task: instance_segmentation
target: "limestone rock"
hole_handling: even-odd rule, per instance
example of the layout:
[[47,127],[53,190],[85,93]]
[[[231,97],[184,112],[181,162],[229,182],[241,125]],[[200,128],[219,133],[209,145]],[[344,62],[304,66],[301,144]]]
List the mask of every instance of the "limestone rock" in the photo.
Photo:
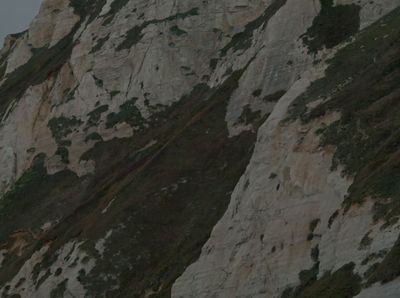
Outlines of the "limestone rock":
[[36,297],[304,297],[377,297],[390,298],[400,296],[398,256],[399,241],[398,140],[400,4],[399,0],[242,0],[200,1],[84,0],[45,0],[27,31],[7,37],[0,58],[0,292],[3,296]]

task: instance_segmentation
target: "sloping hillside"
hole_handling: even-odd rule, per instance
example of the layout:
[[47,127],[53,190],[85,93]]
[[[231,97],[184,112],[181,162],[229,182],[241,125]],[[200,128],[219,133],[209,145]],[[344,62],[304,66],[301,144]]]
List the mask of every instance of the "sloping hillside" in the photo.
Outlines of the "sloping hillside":
[[400,92],[400,0],[316,0],[152,1],[130,0],[44,0],[39,13],[27,31],[9,36],[0,54],[0,293],[5,297],[324,297],[392,298],[400,296],[399,231],[400,203],[399,128],[398,103]]

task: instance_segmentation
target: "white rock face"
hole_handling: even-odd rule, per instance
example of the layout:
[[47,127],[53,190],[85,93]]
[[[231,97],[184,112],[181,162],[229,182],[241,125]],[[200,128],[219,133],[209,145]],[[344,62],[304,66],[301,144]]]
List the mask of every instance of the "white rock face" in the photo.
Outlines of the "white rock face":
[[[49,75],[49,79],[41,85],[32,87],[17,101],[0,128],[1,135],[0,148],[12,147],[18,157],[17,172],[12,174],[0,168],[0,177],[5,181],[14,181],[28,168],[35,154],[43,152],[48,156],[51,166],[47,169],[52,173],[68,167],[79,175],[83,175],[93,171],[93,165],[80,160],[81,155],[93,146],[95,142],[86,142],[86,137],[91,133],[98,133],[105,140],[131,136],[136,129],[125,123],[110,128],[106,126],[106,115],[118,111],[121,105],[127,100],[135,98],[137,107],[145,118],[149,117],[157,105],[169,106],[191,91],[194,86],[205,81],[211,74],[209,64],[210,58],[218,56],[218,51],[227,40],[222,31],[232,34],[258,14],[259,8],[265,6],[264,1],[258,1],[244,6],[221,3],[199,3],[195,1],[178,4],[172,1],[164,1],[160,3],[129,1],[125,9],[121,9],[108,26],[102,26],[103,18],[99,17],[89,24],[83,23],[75,36],[76,41],[70,59],[55,77]],[[77,16],[72,14],[72,9],[66,0],[48,0],[43,3],[40,11],[29,29],[29,43],[34,48],[54,45],[66,35],[77,21]],[[68,148],[70,160],[68,165],[60,164],[60,159],[53,157],[57,149],[57,145],[48,126],[49,120],[60,117],[75,118],[86,124],[90,113],[100,106],[106,106],[107,111],[101,114],[98,125],[93,126],[81,125],[65,138],[72,142]],[[144,28],[142,39],[130,49],[117,49],[125,39],[125,34],[134,26],[143,22],[139,15],[144,15],[144,20],[155,23]],[[16,62],[10,62],[8,66],[12,71],[29,59],[16,53],[10,59],[15,56],[20,60]],[[175,25],[187,32],[182,36],[172,34],[169,29]],[[107,2],[103,8],[102,16],[106,14],[111,2]],[[92,49],[103,38],[103,44],[96,52]],[[231,64],[219,66],[221,72],[225,72]],[[27,44],[25,36],[16,43]],[[177,20],[170,22],[165,21],[168,17],[173,19],[178,15]],[[32,154],[26,153],[28,149],[36,153]],[[217,84],[220,79],[216,78],[216,82],[210,84]],[[197,13],[187,13],[195,9]],[[247,59],[237,64],[246,63]],[[129,12],[136,9],[134,14]]]
[[74,25],[78,22],[79,18],[74,12],[69,0],[47,0],[42,3],[39,14],[35,17],[30,26],[28,34],[29,36],[29,44],[34,48],[41,48],[46,46],[50,47],[54,45],[69,33]]
[[[79,276],[88,272],[94,267],[95,261],[79,248],[83,243],[70,242],[57,252],[58,258],[49,269],[35,273],[35,267],[41,263],[46,252],[49,246],[45,246],[39,251],[35,252],[9,284],[12,290],[6,292],[12,295],[16,288],[18,294],[22,297],[33,297],[37,298],[44,297],[50,297],[56,293],[64,293],[65,297],[83,297],[86,291],[77,278]],[[66,290],[61,291],[61,288]],[[38,283],[41,279],[43,281]]]
[[[34,59],[37,49],[57,47],[60,41],[72,34],[70,54],[56,70],[41,74],[43,79],[28,86],[20,95],[5,98],[10,101],[0,123],[0,199],[29,168],[36,154],[45,153],[47,172],[52,175],[68,168],[81,177],[94,172],[96,164],[82,159],[83,154],[95,146],[97,141],[88,137],[95,135],[105,141],[134,136],[142,125],[156,112],[170,107],[200,84],[206,84],[211,88],[220,86],[232,72],[246,68],[230,100],[225,118],[230,136],[234,137],[254,128],[239,121],[246,108],[268,118],[259,130],[253,157],[234,191],[227,211],[215,227],[200,256],[173,285],[172,297],[280,297],[286,288],[299,286],[299,272],[312,268],[316,261],[312,254],[318,251],[319,279],[327,272],[333,272],[353,261],[356,273],[363,275],[370,267],[362,261],[371,254],[390,250],[399,235],[400,224],[381,230],[381,222],[373,223],[372,201],[333,216],[341,207],[353,179],[330,169],[335,148],[321,149],[317,129],[338,119],[341,115],[333,113],[306,125],[296,122],[285,123],[288,106],[317,79],[323,77],[327,60],[334,56],[339,47],[321,51],[315,56],[307,52],[301,39],[321,9],[319,1],[301,0],[287,0],[155,1],[131,0],[110,19],[115,0],[107,0],[93,19],[80,19],[67,0],[45,0],[27,32],[18,37],[8,38],[0,55],[0,67],[6,66],[1,86],[22,66]],[[26,297],[49,297],[52,290],[64,286],[67,297],[85,297],[86,287],[76,278],[82,269],[88,274],[96,264],[95,260],[82,261],[87,255],[80,248],[81,243],[70,241],[57,252],[58,257],[50,267],[50,275],[40,286],[34,276],[34,266],[42,261],[47,248],[37,251],[11,280],[11,292]],[[336,0],[334,5],[355,4],[360,6],[361,28],[365,28],[400,5],[399,0]],[[357,298],[400,297],[399,279],[383,285],[376,284],[361,291]],[[119,113],[128,101],[141,113],[141,123],[129,124],[126,120],[110,125],[110,115]],[[227,47],[241,31],[251,35],[245,45]],[[110,232],[95,245],[99,254],[103,254]],[[366,249],[360,249],[360,243],[366,234],[373,240]],[[61,148],[68,149],[68,162],[57,152]],[[249,29],[259,18],[264,18],[260,25]],[[105,215],[114,201],[100,212]],[[0,285],[1,293],[5,293],[5,285]],[[78,266],[72,266],[75,259],[79,259]],[[40,277],[49,274],[41,270]]]
[[1,155],[0,165],[3,170],[4,174],[3,178],[0,182],[0,193],[2,193],[7,190],[7,187],[15,181],[11,180],[16,176],[16,157],[12,147],[6,147],[8,148],[4,148],[0,149]]
[[[272,71],[262,78],[252,75],[274,91],[282,88],[290,90],[279,100],[265,124],[260,128],[255,152],[246,172],[237,185],[226,213],[214,229],[198,261],[191,265],[175,283],[172,290],[172,297],[280,297],[284,290],[300,284],[299,271],[311,269],[315,262],[312,258],[312,249],[318,247],[319,279],[327,272],[333,272],[353,261],[356,265],[356,272],[363,274],[369,267],[361,263],[369,254],[389,250],[397,240],[399,226],[381,232],[381,223],[373,224],[371,204],[366,204],[361,208],[353,208],[344,215],[339,215],[330,227],[329,220],[336,210],[340,210],[348,188],[352,182],[350,178],[342,177],[340,168],[337,172],[331,172],[330,167],[334,150],[321,150],[315,132],[322,123],[329,124],[341,116],[333,114],[315,123],[304,126],[298,122],[288,125],[281,124],[287,118],[286,109],[293,99],[305,91],[311,81],[323,76],[323,69],[316,69],[308,62],[306,57],[296,53],[292,37],[274,44],[271,40],[265,44],[264,53],[276,53],[266,66]],[[285,7],[271,20],[266,32],[281,37],[290,37],[292,32],[297,36],[296,30],[302,33],[312,20],[312,3],[288,1]],[[398,281],[382,286],[378,285],[362,291],[357,297],[400,297],[400,288]],[[362,27],[366,27],[399,4],[391,1],[383,12],[381,4],[363,6],[361,17]],[[281,58],[293,57],[298,72],[291,72],[292,78],[286,71],[287,67]],[[374,241],[367,250],[359,250],[361,239],[368,234]],[[309,241],[310,225],[313,221],[318,222],[314,234],[318,235]],[[242,87],[235,94],[232,101],[240,102]],[[242,80],[241,86],[252,84],[250,80]],[[339,4],[349,4],[353,1],[335,1]],[[290,27],[289,18],[293,19],[294,28]],[[282,67],[277,71],[274,67]]]
[[28,37],[26,33],[24,33],[22,37],[23,38],[18,39],[13,47],[13,50],[7,60],[7,68],[5,73],[8,74],[12,72],[20,66],[26,63],[30,59],[32,55],[31,51],[31,47],[28,44]]
[[[200,259],[188,268],[184,274],[175,282],[173,289],[173,297],[279,297],[285,289],[299,285],[299,271],[310,269],[314,263],[311,254],[313,248],[319,247],[319,278],[326,272],[335,271],[347,263],[356,262],[356,272],[364,273],[369,267],[360,265],[364,259],[372,253],[390,249],[396,241],[399,227],[381,232],[379,228],[382,223],[372,225],[372,204],[367,204],[362,208],[351,209],[345,216],[339,215],[329,228],[329,219],[340,208],[352,180],[340,176],[340,171],[330,172],[332,152],[321,150],[315,130],[321,123],[312,123],[306,127],[296,123],[286,126],[280,123],[286,117],[285,111],[290,101],[298,95],[316,75],[305,73],[303,78],[296,82],[288,92],[279,102],[265,124],[260,128],[258,140],[253,157],[246,172],[236,187],[228,211],[214,229],[209,240],[203,248]],[[370,230],[373,243],[367,251],[359,250],[359,243]],[[392,297],[393,293],[399,296],[400,288],[382,291],[382,297]],[[318,221],[314,234],[319,235],[309,241],[310,225],[314,220]],[[333,115],[320,121],[329,124],[338,118]],[[373,290],[365,290],[366,295]]]
[[368,289],[364,290],[358,295],[354,298],[370,298],[381,297],[394,298],[399,297],[399,280],[396,280],[386,284],[374,286]]
[[[83,22],[75,37],[75,45],[69,60],[55,78],[50,74],[48,79],[39,90],[36,86],[31,88],[17,101],[0,128],[0,148],[12,147],[17,156],[17,173],[0,170],[0,176],[3,181],[14,181],[28,168],[34,155],[25,151],[35,149],[36,154],[42,152],[52,159],[57,148],[50,131],[47,127],[50,120],[56,117],[74,117],[85,124],[89,118],[88,114],[100,106],[107,106],[107,112],[102,113],[97,126],[89,127],[83,125],[65,138],[73,141],[69,148],[70,161],[68,165],[54,165],[52,172],[68,167],[80,175],[93,171],[93,165],[80,161],[80,156],[95,144],[85,141],[87,134],[96,132],[105,139],[131,136],[135,129],[125,123],[109,129],[105,125],[107,113],[118,112],[119,106],[129,99],[135,98],[137,107],[145,119],[150,116],[156,105],[169,106],[191,91],[194,86],[209,79],[208,84],[212,87],[224,80],[228,71],[243,68],[251,58],[255,59],[246,72],[239,88],[233,95],[226,118],[232,136],[252,128],[236,123],[247,105],[251,110],[269,114],[275,103],[264,102],[262,98],[280,91],[287,91],[296,79],[312,64],[313,60],[302,47],[298,38],[311,24],[319,8],[309,1],[289,1],[270,20],[264,30],[256,30],[251,41],[252,45],[245,53],[228,51],[227,56],[217,61],[214,72],[209,66],[210,59],[217,58],[221,49],[229,42],[229,37],[241,31],[245,25],[257,18],[273,1],[248,1],[208,3],[193,1],[178,4],[173,1],[152,2],[128,1],[126,8],[119,11],[110,24],[102,25],[112,2],[106,1],[100,16],[89,24]],[[28,31],[18,38],[8,59],[6,74],[11,73],[30,59],[32,55],[31,50],[47,46],[51,48],[71,31],[79,19],[67,0],[45,0],[42,5],[39,14],[33,21]],[[380,9],[366,1],[362,8],[362,23],[366,26],[395,7],[398,2],[387,0],[384,7]],[[118,49],[128,31],[145,21],[152,23],[143,30],[143,38],[129,49]],[[186,34],[180,35],[172,34],[170,28],[176,25]],[[173,19],[178,15],[177,20],[166,22],[167,17]],[[258,96],[253,95],[255,90],[261,90]],[[100,44],[99,49],[93,50],[95,44]],[[350,1],[337,2],[346,4]]]

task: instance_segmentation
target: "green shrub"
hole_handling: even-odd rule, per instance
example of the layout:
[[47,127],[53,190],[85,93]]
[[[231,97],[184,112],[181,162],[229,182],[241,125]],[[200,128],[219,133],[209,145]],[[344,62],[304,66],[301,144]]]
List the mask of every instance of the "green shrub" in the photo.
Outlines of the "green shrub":
[[74,116],[70,118],[68,118],[64,116],[60,116],[60,117],[53,118],[49,120],[48,125],[48,126],[51,131],[54,138],[58,144],[62,141],[62,139],[68,135],[73,132],[73,128],[75,128],[81,125],[82,121],[78,119]]
[[58,284],[56,288],[53,289],[50,293],[50,298],[61,298],[65,297],[64,294],[67,288],[68,279],[65,279],[64,281]]
[[106,126],[107,128],[111,128],[118,124],[123,122],[127,123],[133,127],[143,128],[144,126],[145,120],[142,116],[140,111],[135,104],[138,98],[133,98],[120,105],[120,111],[116,113],[111,113],[107,115],[107,119]]
[[96,133],[98,132],[94,132],[90,134],[85,138],[85,142],[87,142],[91,140],[92,141],[103,141],[103,139],[100,134]]
[[62,162],[66,164],[70,163],[69,162],[69,152],[67,148],[65,147],[58,147],[56,152],[55,154],[61,157]]
[[332,48],[344,41],[357,32],[360,26],[360,13],[361,7],[354,4],[333,6],[333,0],[320,0],[321,4],[321,10],[318,16],[313,21],[312,25],[302,37],[303,42],[307,45],[310,52],[315,53],[324,47],[328,48]]
[[171,27],[170,30],[174,35],[181,36],[186,34],[187,32],[181,29],[176,25],[175,25]]
[[87,122],[87,126],[94,126],[98,125],[99,120],[100,122],[101,115],[107,111],[108,111],[109,106],[107,105],[103,105],[98,107],[89,113],[88,114],[89,118]]
[[395,279],[400,276],[400,236],[397,241],[381,263],[376,264],[370,271],[369,278],[367,282],[367,287],[377,282],[387,283]]
[[311,277],[300,277],[301,285],[295,289],[288,289],[284,291],[281,297],[285,298],[350,298],[356,296],[361,290],[361,277],[354,273],[353,272],[355,265],[353,262],[345,265],[333,273],[327,272],[318,280],[315,277],[315,272],[312,272]]

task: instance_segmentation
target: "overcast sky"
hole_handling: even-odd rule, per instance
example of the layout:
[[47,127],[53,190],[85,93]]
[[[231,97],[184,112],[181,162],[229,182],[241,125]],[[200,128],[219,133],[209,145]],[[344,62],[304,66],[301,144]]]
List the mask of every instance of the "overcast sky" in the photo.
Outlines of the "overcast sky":
[[33,18],[37,13],[39,9],[40,4],[42,0],[0,0],[0,49],[3,45],[4,38],[7,34],[20,32],[28,28],[29,24]]

